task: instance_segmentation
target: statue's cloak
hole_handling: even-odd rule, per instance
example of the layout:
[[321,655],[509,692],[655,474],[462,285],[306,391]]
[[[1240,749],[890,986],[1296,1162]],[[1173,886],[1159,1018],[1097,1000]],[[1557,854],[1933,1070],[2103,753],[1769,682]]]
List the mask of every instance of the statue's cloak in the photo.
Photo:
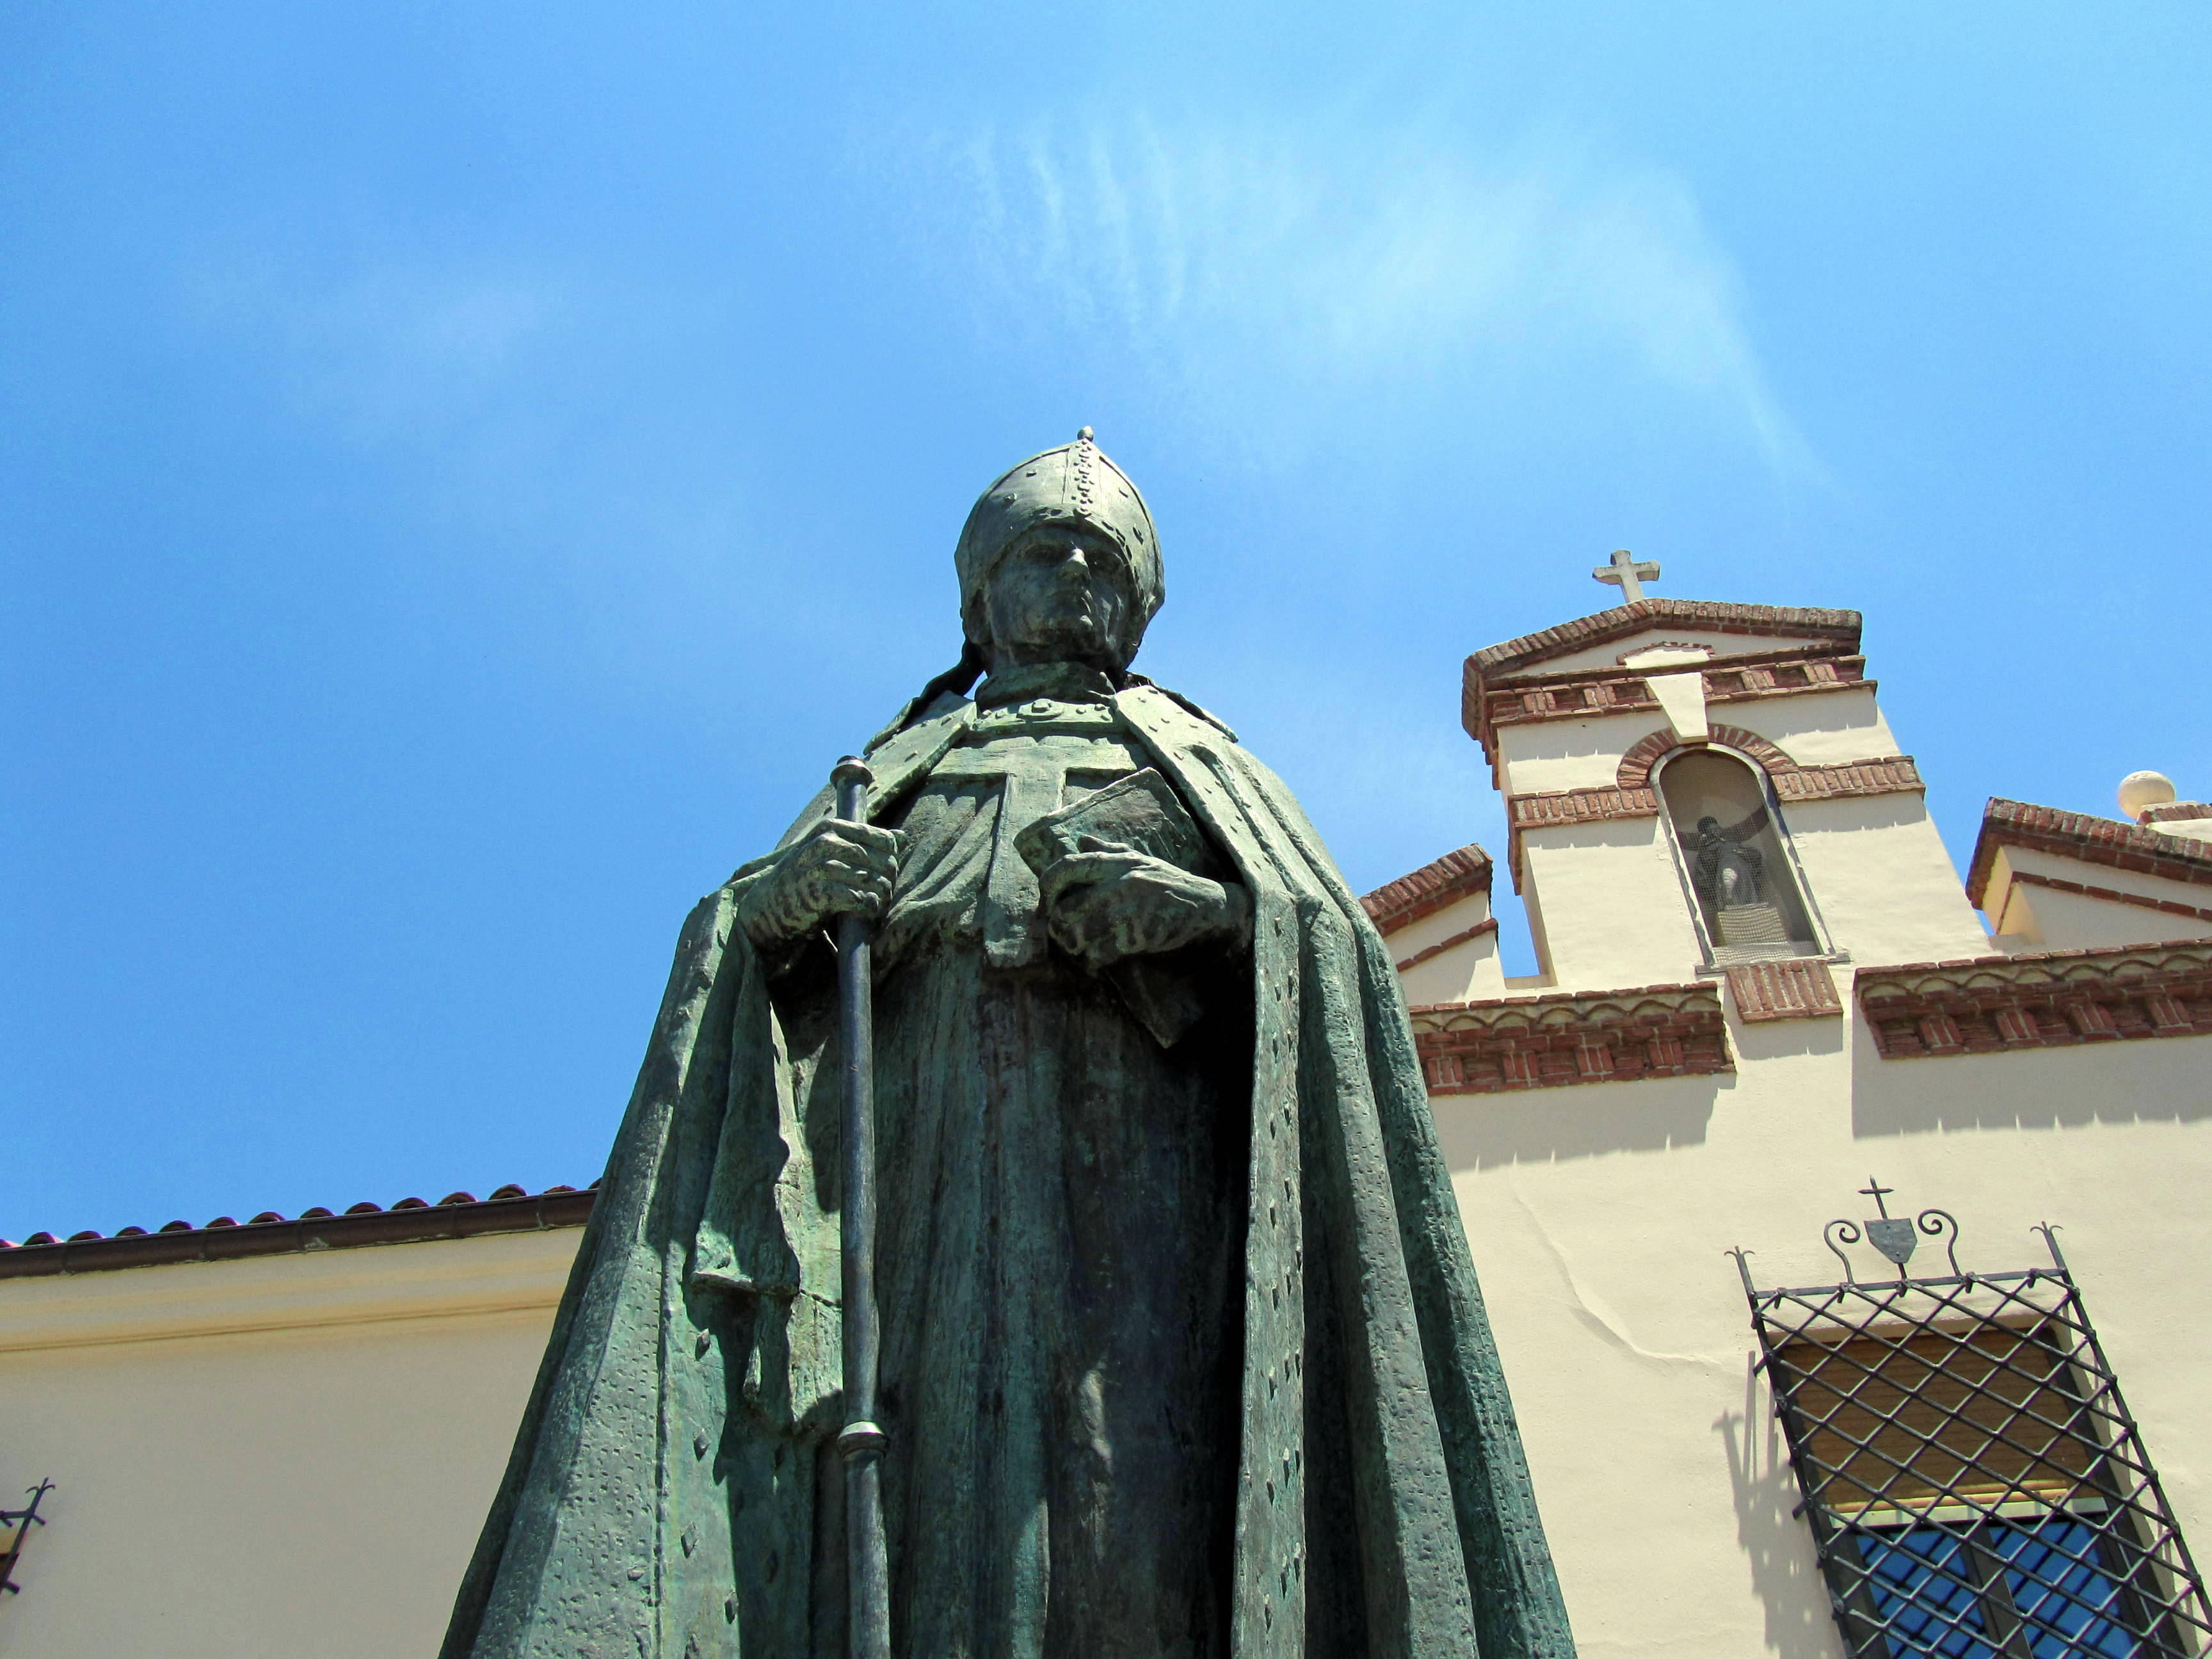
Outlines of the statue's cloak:
[[[1217,723],[1170,693],[1135,680],[1113,701],[1234,864],[1253,901],[1250,1126],[1242,1326],[1243,1374],[1231,1613],[1237,1659],[1568,1658],[1573,1645],[1391,959],[1290,791]],[[710,1659],[721,1655],[806,1659],[842,1641],[774,1602],[780,1572],[836,1571],[802,1523],[817,1492],[827,1504],[839,1364],[836,1090],[794,1086],[799,1073],[836,1062],[826,1018],[804,1032],[769,994],[770,970],[736,922],[737,902],[764,859],[702,901],[686,922],[650,1048],[617,1139],[504,1479],[457,1601],[442,1659]],[[904,717],[871,750],[876,812],[891,811],[967,729],[975,705],[949,692]],[[786,846],[830,808],[826,790],[785,837]]]

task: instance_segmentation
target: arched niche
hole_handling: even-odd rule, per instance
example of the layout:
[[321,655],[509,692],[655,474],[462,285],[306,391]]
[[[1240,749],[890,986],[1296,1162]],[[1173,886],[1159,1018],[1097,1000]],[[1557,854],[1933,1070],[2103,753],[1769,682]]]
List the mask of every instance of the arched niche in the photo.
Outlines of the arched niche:
[[1779,807],[1764,775],[1747,761],[1723,749],[1707,746],[1675,751],[1658,763],[1654,777],[1711,959],[1716,963],[1820,955],[1826,948],[1780,817]]

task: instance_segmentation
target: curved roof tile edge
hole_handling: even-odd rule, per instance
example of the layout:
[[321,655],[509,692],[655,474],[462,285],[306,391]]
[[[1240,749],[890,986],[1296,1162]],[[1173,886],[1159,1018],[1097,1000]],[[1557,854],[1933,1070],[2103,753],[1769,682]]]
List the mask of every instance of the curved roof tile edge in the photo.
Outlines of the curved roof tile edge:
[[17,1243],[0,1238],[0,1279],[46,1276],[189,1261],[210,1261],[379,1244],[433,1241],[582,1225],[591,1212],[599,1183],[581,1189],[556,1185],[532,1195],[516,1184],[502,1187],[484,1200],[459,1191],[434,1205],[418,1198],[404,1199],[388,1208],[361,1203],[340,1215],[317,1206],[294,1220],[264,1211],[244,1224],[225,1215],[200,1228],[174,1221],[155,1231],[130,1226],[108,1237],[87,1231],[61,1240],[47,1231]]

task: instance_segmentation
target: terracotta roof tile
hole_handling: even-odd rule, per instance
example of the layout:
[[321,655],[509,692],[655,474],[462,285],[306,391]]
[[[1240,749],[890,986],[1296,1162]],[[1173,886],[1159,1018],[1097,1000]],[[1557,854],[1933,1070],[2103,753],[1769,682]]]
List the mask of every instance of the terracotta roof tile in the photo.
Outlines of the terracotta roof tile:
[[2188,884],[2212,885],[2212,845],[2190,838],[2165,835],[2151,827],[1992,797],[1987,805],[1968,874],[1966,890],[1971,902],[1981,908],[1997,851],[2003,847],[2021,847]]
[[226,1214],[199,1226],[176,1219],[152,1232],[134,1224],[106,1238],[95,1230],[83,1230],[64,1240],[48,1230],[34,1233],[20,1244],[0,1238],[0,1279],[70,1273],[192,1261],[213,1261],[374,1244],[416,1242],[579,1225],[587,1218],[596,1195],[597,1182],[584,1189],[557,1184],[532,1197],[518,1185],[504,1185],[485,1201],[459,1191],[434,1206],[419,1198],[402,1199],[388,1209],[367,1201],[351,1206],[342,1217],[317,1206],[291,1222],[275,1211],[262,1211],[243,1225]]
[[1478,845],[1469,843],[1363,896],[1361,902],[1372,921],[1386,935],[1477,891],[1487,896],[1492,888],[1492,863],[1486,853]]
[[1522,671],[1540,662],[1613,639],[1626,637],[1656,625],[1677,624],[1709,632],[1759,634],[1780,631],[1824,637],[1856,652],[1863,623],[1858,611],[1820,608],[1771,606],[1668,599],[1648,599],[1583,617],[1477,651],[1468,659],[1469,670],[1486,680]]

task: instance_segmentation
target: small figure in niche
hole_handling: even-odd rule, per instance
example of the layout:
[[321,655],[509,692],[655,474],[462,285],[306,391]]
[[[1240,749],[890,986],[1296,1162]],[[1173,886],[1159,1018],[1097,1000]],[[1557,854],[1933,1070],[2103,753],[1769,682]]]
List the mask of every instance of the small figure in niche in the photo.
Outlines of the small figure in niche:
[[1741,838],[1756,830],[1760,814],[1730,830],[1723,830],[1714,816],[1702,817],[1696,827],[1700,839],[1695,849],[1696,884],[1700,896],[1717,909],[1731,909],[1764,902],[1763,855]]

